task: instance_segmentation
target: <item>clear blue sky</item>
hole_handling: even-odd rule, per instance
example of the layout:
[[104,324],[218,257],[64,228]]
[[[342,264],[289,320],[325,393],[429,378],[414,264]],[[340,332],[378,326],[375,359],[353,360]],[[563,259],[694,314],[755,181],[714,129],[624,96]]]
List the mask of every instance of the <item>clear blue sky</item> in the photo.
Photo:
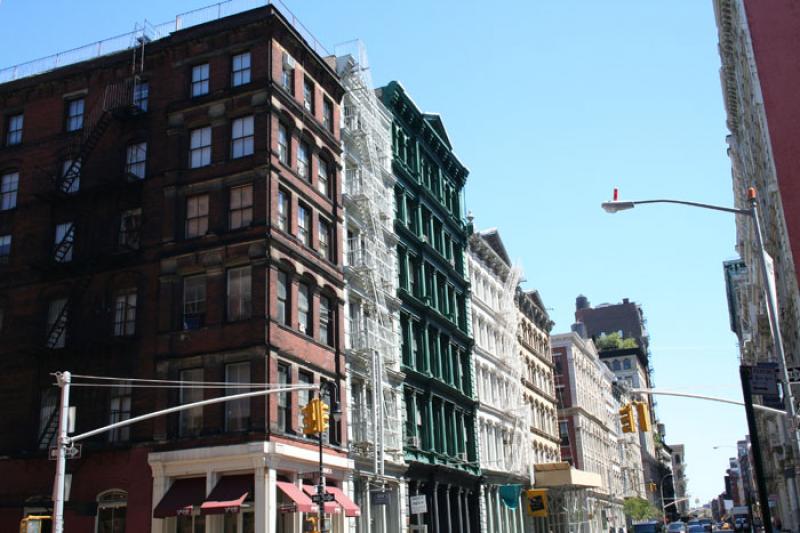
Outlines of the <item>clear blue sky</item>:
[[[725,118],[718,74],[717,39],[711,0],[676,0],[668,2],[566,0],[501,2],[407,0],[403,2],[286,0],[299,19],[328,47],[359,37],[367,46],[376,84],[400,80],[423,110],[441,113],[458,155],[471,170],[465,198],[479,228],[498,227],[511,255],[525,267],[528,288],[538,288],[556,323],[555,332],[567,331],[573,319],[574,299],[581,292],[595,305],[628,297],[644,306],[650,335],[657,387],[739,398],[736,339],[729,331],[721,261],[735,256],[734,220],[728,214],[657,205],[611,216],[598,207],[617,185],[624,199],[671,197],[731,205],[730,164],[725,152]],[[135,2],[0,0],[0,68],[132,30],[136,21],[161,22],[210,2],[139,0]],[[732,445],[746,433],[744,414],[740,408],[681,399],[658,399],[658,415],[667,426],[667,442],[685,444],[690,492],[704,502],[723,491],[723,474],[732,448],[713,450],[713,445]]]

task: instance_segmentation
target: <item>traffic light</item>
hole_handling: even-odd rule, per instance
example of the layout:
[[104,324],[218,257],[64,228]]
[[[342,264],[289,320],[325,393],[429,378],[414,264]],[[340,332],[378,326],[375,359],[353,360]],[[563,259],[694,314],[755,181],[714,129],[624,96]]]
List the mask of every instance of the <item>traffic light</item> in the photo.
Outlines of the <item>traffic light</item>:
[[621,424],[623,433],[632,433],[636,432],[636,426],[633,414],[633,404],[626,404],[619,410],[620,420]]
[[319,423],[318,412],[316,403],[321,400],[316,399],[312,399],[301,411],[303,415],[303,435],[310,435],[319,433],[318,427]]
[[641,432],[649,432],[651,429],[651,424],[649,414],[649,410],[647,402],[640,401],[636,401],[634,404],[636,408],[639,430]]
[[330,409],[328,405],[322,401],[318,399],[318,416],[319,432],[321,433],[327,431],[329,427],[329,420],[330,416],[329,413]]

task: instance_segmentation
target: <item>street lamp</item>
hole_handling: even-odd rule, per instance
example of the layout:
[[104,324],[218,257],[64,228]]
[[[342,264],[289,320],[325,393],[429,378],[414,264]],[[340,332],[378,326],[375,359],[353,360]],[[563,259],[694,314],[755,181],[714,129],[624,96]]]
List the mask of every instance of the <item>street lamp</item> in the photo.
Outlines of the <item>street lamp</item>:
[[[758,214],[755,188],[749,187],[748,196],[749,209],[730,208],[702,203],[667,199],[618,202],[618,190],[614,189],[614,201],[601,203],[601,207],[610,213],[631,209],[638,205],[658,203],[678,204],[748,216],[753,220],[755,234],[768,314],[775,352],[782,380],[786,406],[789,418],[784,420],[787,427],[787,433],[793,434],[793,447],[795,462],[800,455],[800,438],[796,418],[796,409],[790,383],[785,357],[781,332],[779,324],[774,280],[770,273]],[[760,446],[757,438],[753,438],[753,452],[759,459],[755,461],[759,482],[759,498],[762,509],[762,519],[765,524],[771,524],[769,507],[761,461]],[[748,424],[751,435],[757,435],[750,388],[749,369],[744,365],[740,365],[740,375],[745,399]],[[793,487],[794,493],[797,498],[797,489]],[[794,485],[794,475],[790,479]]]

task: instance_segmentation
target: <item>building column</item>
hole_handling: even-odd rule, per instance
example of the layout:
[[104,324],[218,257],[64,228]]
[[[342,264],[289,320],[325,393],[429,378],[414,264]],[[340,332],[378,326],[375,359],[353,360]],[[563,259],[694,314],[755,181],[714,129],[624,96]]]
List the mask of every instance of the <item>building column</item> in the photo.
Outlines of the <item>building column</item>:
[[[465,506],[464,504],[465,514],[465,519],[466,517],[465,524],[466,528],[465,529],[465,533],[470,533],[471,526],[470,505],[469,496],[471,495],[471,491],[465,491],[464,496]],[[480,525],[478,525],[477,530],[480,531]]]
[[438,482],[433,481],[432,486],[432,509],[433,527],[434,533],[442,533],[441,531],[439,519],[438,491]]
[[464,531],[463,510],[462,500],[463,488],[459,487],[456,496],[457,501],[458,523],[458,531]]
[[164,475],[162,465],[155,465],[151,464],[151,468],[153,473],[153,483],[152,506],[150,511],[151,519],[151,533],[164,533],[166,530],[166,520],[162,519],[152,518],[152,512],[161,500],[168,489],[169,481]]
[[444,493],[446,501],[447,523],[448,532],[453,532],[452,521],[452,513],[450,495],[451,489],[451,485],[446,484]]
[[256,467],[254,475],[254,511],[255,533],[267,533],[269,530],[267,522],[266,495],[265,486],[266,482],[265,471],[264,467]]

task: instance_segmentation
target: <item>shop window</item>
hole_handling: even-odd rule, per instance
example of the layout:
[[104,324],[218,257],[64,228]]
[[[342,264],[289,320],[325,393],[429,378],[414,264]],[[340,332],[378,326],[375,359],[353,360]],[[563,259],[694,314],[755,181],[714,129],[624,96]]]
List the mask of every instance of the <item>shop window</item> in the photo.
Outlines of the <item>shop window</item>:
[[111,490],[100,494],[97,499],[98,505],[96,523],[96,533],[125,533],[126,514],[127,506],[127,492],[119,490]]

